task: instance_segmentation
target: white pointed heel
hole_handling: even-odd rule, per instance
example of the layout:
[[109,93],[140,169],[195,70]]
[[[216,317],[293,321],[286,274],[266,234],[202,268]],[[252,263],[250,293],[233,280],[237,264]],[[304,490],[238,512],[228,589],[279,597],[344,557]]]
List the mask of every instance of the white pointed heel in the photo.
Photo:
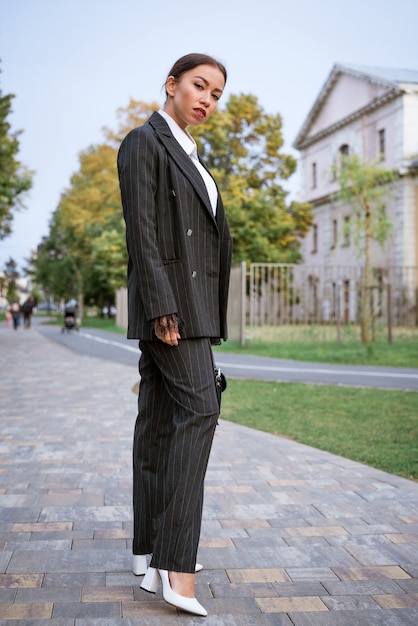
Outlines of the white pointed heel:
[[133,558],[133,574],[137,576],[143,575],[146,573],[147,569],[147,562],[146,555],[135,555],[134,553]]
[[184,611],[201,616],[207,616],[207,610],[198,602],[196,598],[190,598],[182,596],[173,591],[171,587],[167,570],[158,570],[158,573],[161,579],[163,590],[163,597],[166,602]]
[[160,576],[159,575],[158,570],[152,567],[148,567],[144,578],[141,583],[140,587],[145,590],[151,593],[156,593],[158,588],[159,580]]

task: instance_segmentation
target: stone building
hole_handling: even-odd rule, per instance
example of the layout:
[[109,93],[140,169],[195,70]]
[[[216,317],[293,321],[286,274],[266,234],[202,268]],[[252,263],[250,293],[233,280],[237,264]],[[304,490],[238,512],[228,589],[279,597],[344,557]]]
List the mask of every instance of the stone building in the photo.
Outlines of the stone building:
[[394,229],[383,249],[375,242],[372,248],[372,262],[374,266],[418,266],[418,70],[401,70],[335,64],[310,111],[294,143],[294,147],[300,151],[301,200],[312,202],[315,217],[313,229],[302,243],[304,263],[308,264],[327,265],[361,265],[362,261],[344,225],[349,219],[350,208],[335,201],[336,182],[332,174],[332,166],[339,155],[355,153],[363,159],[379,160],[384,168],[397,170],[400,176],[388,198],[387,211]]

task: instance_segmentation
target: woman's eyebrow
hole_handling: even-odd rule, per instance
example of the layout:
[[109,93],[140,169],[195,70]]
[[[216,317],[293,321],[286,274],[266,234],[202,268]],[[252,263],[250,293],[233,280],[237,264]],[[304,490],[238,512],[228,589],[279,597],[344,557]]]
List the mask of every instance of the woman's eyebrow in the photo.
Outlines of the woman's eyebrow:
[[[197,78],[203,81],[204,82],[206,86],[210,86],[208,81],[202,76],[198,75],[196,75],[195,78]],[[222,89],[216,88],[216,87],[212,90],[218,92],[223,93]]]

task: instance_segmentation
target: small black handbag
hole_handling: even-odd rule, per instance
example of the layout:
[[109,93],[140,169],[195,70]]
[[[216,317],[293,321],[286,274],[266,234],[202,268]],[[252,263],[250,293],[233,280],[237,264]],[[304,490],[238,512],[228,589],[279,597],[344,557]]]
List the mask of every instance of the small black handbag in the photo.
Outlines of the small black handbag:
[[216,391],[219,405],[219,409],[221,406],[221,400],[222,392],[226,389],[227,385],[227,381],[225,376],[219,367],[214,366],[214,371]]

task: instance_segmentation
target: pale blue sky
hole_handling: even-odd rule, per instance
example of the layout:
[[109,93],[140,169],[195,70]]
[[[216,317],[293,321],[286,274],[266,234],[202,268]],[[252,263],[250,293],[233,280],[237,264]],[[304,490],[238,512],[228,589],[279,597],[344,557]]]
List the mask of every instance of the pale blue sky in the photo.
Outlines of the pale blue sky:
[[[417,32],[418,0],[252,0],[212,0],[208,3],[183,0],[0,0],[0,88],[3,94],[15,93],[11,120],[14,130],[23,129],[19,159],[36,172],[33,188],[26,201],[27,210],[15,216],[12,236],[0,242],[0,269],[11,255],[20,265],[48,231],[48,221],[78,164],[78,154],[88,146],[103,141],[102,126],[116,127],[116,109],[127,105],[131,97],[147,102],[162,102],[161,86],[173,62],[181,55],[195,51],[209,53],[225,62],[229,72],[226,94],[253,93],[267,113],[283,115],[285,147],[297,156],[291,145],[335,62],[418,70]],[[293,195],[297,192],[298,180],[295,174],[287,187]]]

